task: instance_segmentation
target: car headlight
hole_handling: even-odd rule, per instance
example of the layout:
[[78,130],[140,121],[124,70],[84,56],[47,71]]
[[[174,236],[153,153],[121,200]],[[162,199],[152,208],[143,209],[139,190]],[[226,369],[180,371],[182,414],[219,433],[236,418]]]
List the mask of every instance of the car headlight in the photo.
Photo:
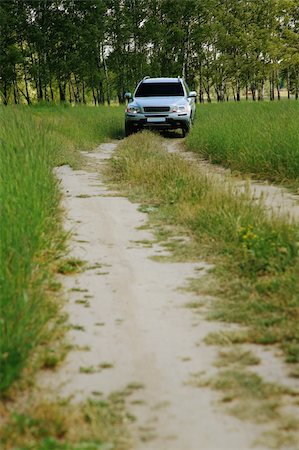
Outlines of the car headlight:
[[173,112],[177,112],[181,113],[184,112],[188,112],[188,107],[184,105],[175,105],[172,110]]
[[127,112],[132,114],[136,114],[142,111],[141,110],[138,106],[132,106],[128,105],[127,108]]

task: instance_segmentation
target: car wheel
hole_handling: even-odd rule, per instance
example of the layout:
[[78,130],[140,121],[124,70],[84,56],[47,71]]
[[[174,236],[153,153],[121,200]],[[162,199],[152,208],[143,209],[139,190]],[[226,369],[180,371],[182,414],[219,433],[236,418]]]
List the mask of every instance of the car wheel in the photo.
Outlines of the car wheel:
[[133,135],[134,130],[133,126],[130,124],[126,122],[125,125],[125,136],[127,137],[131,135],[132,133]]
[[189,133],[191,126],[191,122],[187,123],[182,127],[182,136],[184,137]]

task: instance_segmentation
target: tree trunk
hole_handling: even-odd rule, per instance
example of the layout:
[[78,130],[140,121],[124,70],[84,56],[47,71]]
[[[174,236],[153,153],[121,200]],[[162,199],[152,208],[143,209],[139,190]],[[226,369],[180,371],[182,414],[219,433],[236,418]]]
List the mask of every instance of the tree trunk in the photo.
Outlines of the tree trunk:
[[27,70],[25,66],[25,63],[24,66],[24,75],[25,91],[26,94],[25,97],[28,105],[32,104],[31,103],[29,91],[28,84],[27,74]]
[[14,80],[13,83],[13,89],[14,103],[17,104],[18,104],[18,98],[16,88],[16,84]]
[[118,94],[118,99],[120,104],[125,104],[126,102],[126,100],[124,96],[124,95],[123,91],[121,94]]
[[63,83],[59,80],[58,79],[59,88],[60,102],[65,102],[66,100],[66,83],[62,84]]
[[71,82],[70,80],[68,84],[69,92],[69,103],[72,104],[72,91],[71,86]]
[[223,82],[222,83],[215,87],[215,89],[217,97],[217,102],[223,102],[225,99],[225,86]]
[[274,81],[274,74],[273,71],[270,77],[270,101],[274,101],[275,99],[275,92],[274,88],[275,90]]
[[[35,73],[34,77],[34,81],[36,93],[36,97],[39,101],[39,86],[38,77]],[[31,63],[33,68],[35,67],[36,63],[33,53],[31,51],[30,59],[31,57]]]
[[53,103],[54,99],[54,93],[52,83],[52,78],[51,76],[49,85],[50,87],[51,100]]
[[281,99],[280,90],[280,84],[278,79],[276,85],[277,94],[277,98],[280,102]]
[[43,99],[43,96],[42,83],[40,75],[38,78],[38,100],[40,103]]
[[206,90],[207,98],[208,103],[211,103],[210,89],[210,85],[209,81],[207,81],[207,85],[205,89]]
[[97,99],[99,106],[101,103],[100,97],[101,97],[99,88],[97,86],[96,90],[97,94]]
[[20,45],[21,45],[22,54],[24,59],[23,66],[24,75],[25,93],[25,97],[28,105],[32,104],[31,103],[29,91],[28,84],[27,69],[25,57],[24,53],[23,38],[21,37]]
[[101,81],[99,81],[98,88],[97,87],[98,104],[104,104],[105,102],[105,98],[103,90],[103,82]]
[[234,87],[232,85],[232,89],[234,102],[236,102],[236,95]]
[[204,103],[204,95],[203,80],[202,67],[202,63],[200,63],[199,78],[199,99],[200,103]]
[[17,77],[16,70],[14,67],[14,77],[13,84],[14,102],[16,104],[20,104],[20,96],[17,81]]
[[6,107],[8,104],[8,94],[7,83],[4,79],[3,83],[3,87],[2,91],[3,95],[3,103]]
[[85,88],[85,83],[83,80],[82,85],[82,100],[83,104],[86,104]]
[[264,81],[261,82],[263,83],[259,83],[258,88],[258,101],[263,101],[264,99]]
[[92,93],[95,106],[97,106],[97,99],[94,86],[92,83]]
[[74,79],[75,77],[75,81],[76,91],[74,86],[72,82],[73,91],[76,103],[81,103],[80,88],[80,83],[77,76],[75,74]]
[[48,90],[47,83],[45,83],[44,88],[44,97],[45,101],[49,102]]
[[95,89],[94,82],[94,78],[92,73],[91,75],[91,85],[93,98],[95,106],[97,106],[97,99]]
[[237,81],[236,92],[236,96],[237,102],[240,102],[241,98],[240,90],[241,92],[240,83],[238,79]]
[[102,58],[104,69],[106,82],[107,92],[107,100],[109,107],[110,105],[110,84],[108,70],[105,57],[104,49],[104,45],[102,42],[101,44]]
[[298,100],[299,94],[299,72],[296,77],[295,92],[295,99]]
[[[78,103],[78,99],[77,98],[75,89],[72,81],[70,77],[70,79],[69,84],[71,92],[72,92],[72,95],[74,99],[75,103]],[[71,98],[71,95],[70,96]]]

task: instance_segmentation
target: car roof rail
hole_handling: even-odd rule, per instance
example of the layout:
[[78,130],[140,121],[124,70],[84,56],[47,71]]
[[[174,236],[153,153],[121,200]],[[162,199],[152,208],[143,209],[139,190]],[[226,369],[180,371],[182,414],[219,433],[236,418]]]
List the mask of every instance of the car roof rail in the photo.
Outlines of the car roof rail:
[[150,78],[150,76],[146,76],[142,79],[145,80]]

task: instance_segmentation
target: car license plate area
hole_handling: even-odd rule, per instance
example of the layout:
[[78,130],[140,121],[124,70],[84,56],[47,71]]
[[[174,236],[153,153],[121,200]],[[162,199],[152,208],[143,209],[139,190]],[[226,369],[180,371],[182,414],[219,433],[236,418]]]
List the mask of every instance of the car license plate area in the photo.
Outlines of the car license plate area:
[[166,122],[166,118],[164,117],[150,117],[152,118],[147,118],[147,122],[153,123],[157,123]]

